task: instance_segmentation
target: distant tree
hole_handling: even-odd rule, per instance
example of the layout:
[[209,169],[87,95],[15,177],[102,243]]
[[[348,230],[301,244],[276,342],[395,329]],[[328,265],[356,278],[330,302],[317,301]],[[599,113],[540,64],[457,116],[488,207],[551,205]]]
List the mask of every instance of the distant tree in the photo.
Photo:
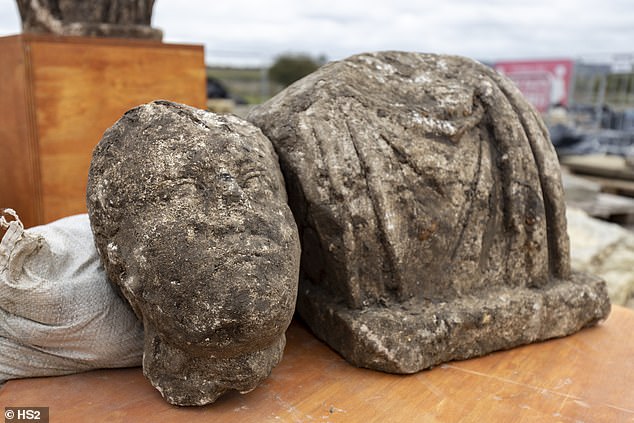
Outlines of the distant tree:
[[287,86],[316,70],[320,65],[312,58],[305,54],[284,54],[277,58],[269,70],[269,79],[284,86]]

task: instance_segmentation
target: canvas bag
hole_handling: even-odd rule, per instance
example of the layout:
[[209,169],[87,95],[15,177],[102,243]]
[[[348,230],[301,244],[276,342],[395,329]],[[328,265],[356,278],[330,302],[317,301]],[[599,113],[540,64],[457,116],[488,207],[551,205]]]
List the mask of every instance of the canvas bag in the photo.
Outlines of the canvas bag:
[[140,366],[143,352],[143,327],[128,304],[118,296],[108,281],[96,250],[87,214],[77,215],[25,230],[15,211],[5,208],[3,217],[0,213],[0,227],[6,231],[0,243],[0,383],[15,378],[70,374],[97,368]]

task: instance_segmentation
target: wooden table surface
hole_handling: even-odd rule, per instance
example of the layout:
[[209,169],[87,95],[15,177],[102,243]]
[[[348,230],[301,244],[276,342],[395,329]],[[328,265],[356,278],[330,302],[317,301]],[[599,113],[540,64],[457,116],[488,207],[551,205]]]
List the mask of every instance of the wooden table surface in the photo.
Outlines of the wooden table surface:
[[260,387],[246,395],[231,393],[207,407],[181,408],[168,405],[143,377],[140,368],[94,371],[70,376],[9,381],[0,390],[0,406],[50,407],[50,422],[376,422],[549,422],[634,422],[634,311],[615,306],[606,322],[568,337],[496,353],[480,358],[447,364],[413,375],[393,375],[352,367],[308,331],[301,323],[293,322],[288,332],[288,342],[283,361]]

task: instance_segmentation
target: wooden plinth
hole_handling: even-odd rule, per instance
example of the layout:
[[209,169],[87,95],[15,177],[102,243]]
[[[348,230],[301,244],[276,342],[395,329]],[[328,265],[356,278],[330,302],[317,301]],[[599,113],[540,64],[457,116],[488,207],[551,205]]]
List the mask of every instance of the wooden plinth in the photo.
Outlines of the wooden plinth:
[[85,195],[87,175],[92,151],[106,129],[132,107],[157,99],[166,99],[204,108],[206,101],[204,51],[201,45],[179,45],[137,40],[19,35],[0,38],[0,207],[10,207],[16,209],[26,226],[43,224],[65,216],[85,212]]
[[168,405],[143,376],[141,369],[102,370],[61,377],[13,380],[0,387],[0,406],[50,407],[51,422],[334,422],[634,422],[634,337],[634,311],[616,306],[606,322],[568,337],[516,348],[465,361],[450,363],[412,375],[392,375],[353,367],[325,345],[312,336],[302,324],[294,322],[287,333],[288,341],[282,362],[260,386],[248,394],[229,393],[210,406],[182,408]]

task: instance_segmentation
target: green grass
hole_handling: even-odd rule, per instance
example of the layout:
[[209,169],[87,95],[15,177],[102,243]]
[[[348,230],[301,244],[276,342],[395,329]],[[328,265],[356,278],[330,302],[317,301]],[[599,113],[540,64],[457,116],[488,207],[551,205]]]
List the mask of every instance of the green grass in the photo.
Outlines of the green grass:
[[268,82],[268,90],[266,89],[267,85],[263,85],[263,70],[259,68],[241,68],[219,67],[207,67],[207,75],[215,78],[221,82],[228,90],[232,94],[240,97],[244,99],[250,104],[258,104],[266,100],[278,92],[281,91],[282,87],[272,82]]

